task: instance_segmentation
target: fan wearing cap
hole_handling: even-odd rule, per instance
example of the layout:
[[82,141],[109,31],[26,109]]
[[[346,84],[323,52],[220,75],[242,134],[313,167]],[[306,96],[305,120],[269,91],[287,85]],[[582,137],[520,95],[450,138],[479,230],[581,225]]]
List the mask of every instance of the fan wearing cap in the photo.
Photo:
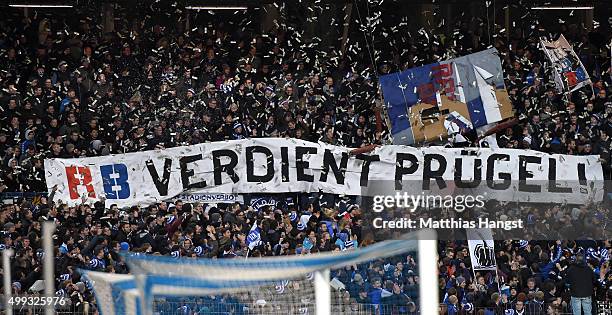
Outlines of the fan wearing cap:
[[236,122],[233,126],[233,131],[232,136],[233,140],[238,140],[245,139],[246,137],[244,131],[244,129],[242,124],[238,122]]
[[67,62],[63,60],[59,62],[57,70],[53,72],[51,79],[52,79],[52,83],[55,87],[59,84],[64,84],[67,80],[69,83],[70,79],[70,74],[68,70],[69,66]]
[[18,281],[14,281],[11,286],[12,290],[12,294],[16,295],[20,295],[21,294],[22,286],[20,282]]
[[[184,101],[185,106],[185,110],[194,113],[201,112],[203,109],[203,103],[199,100],[195,90],[192,88],[188,88],[190,89],[187,89]],[[187,120],[191,121],[190,119]]]

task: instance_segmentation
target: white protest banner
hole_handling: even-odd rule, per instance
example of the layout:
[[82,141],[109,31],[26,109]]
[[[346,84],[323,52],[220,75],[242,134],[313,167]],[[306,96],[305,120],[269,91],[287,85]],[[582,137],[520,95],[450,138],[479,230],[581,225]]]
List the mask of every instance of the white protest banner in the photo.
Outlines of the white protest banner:
[[391,187],[389,193],[411,189],[419,194],[453,187],[477,189],[476,193],[486,193],[486,198],[504,201],[585,203],[592,200],[598,201],[603,198],[603,172],[597,156],[576,156],[554,155],[528,150],[469,148],[465,149],[437,147],[420,148],[392,145],[379,147],[368,154],[351,155],[348,148],[293,139],[267,138],[216,142],[159,150],[98,157],[70,159],[45,159],[46,180],[49,189],[57,185],[54,199],[74,204],[97,201],[104,194],[108,204],[123,206],[154,203],[185,193],[224,193],[231,194],[254,193],[319,192],[349,195],[372,195],[373,191],[383,186]]
[[495,270],[497,269],[495,257],[494,244],[492,233],[491,229],[466,229],[471,263],[473,271],[484,270]]

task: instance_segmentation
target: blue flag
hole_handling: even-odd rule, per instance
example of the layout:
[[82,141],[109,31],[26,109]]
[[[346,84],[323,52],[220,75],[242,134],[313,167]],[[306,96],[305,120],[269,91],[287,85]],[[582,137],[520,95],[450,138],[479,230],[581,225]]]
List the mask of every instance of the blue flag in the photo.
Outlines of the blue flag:
[[246,239],[246,244],[250,250],[252,250],[261,243],[261,239],[260,230],[258,226],[257,225],[257,221],[255,221]]

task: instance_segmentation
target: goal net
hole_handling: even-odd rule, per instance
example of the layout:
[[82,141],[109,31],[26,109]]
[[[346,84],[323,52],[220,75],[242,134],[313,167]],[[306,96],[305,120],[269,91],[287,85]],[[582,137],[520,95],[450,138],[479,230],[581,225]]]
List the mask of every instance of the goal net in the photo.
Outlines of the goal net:
[[[431,236],[419,241],[417,232],[397,240],[380,242],[365,247],[347,248],[342,251],[319,254],[302,253],[294,256],[236,258],[232,259],[202,259],[165,257],[133,254],[126,257],[133,275],[117,277],[86,271],[87,276],[93,283],[99,310],[103,314],[302,314],[407,314],[428,313],[423,309],[437,307],[437,293],[435,243]],[[434,255],[426,258],[421,254],[428,251]],[[424,289],[428,290],[426,300],[421,293]]]

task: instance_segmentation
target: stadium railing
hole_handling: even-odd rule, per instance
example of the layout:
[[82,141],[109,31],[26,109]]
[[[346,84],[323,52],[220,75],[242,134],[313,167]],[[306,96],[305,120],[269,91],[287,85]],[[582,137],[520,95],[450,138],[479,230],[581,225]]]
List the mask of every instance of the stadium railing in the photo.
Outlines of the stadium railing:
[[[259,304],[255,303],[202,303],[190,301],[181,303],[175,302],[156,302],[154,306],[154,314],[174,315],[195,314],[218,315],[261,315],[313,314],[314,303],[307,305],[301,303],[287,304],[280,305],[276,303]],[[331,306],[331,314],[338,315],[415,315],[420,313],[414,310],[414,306],[394,305],[380,305],[351,303],[347,304],[341,303],[333,303]]]
[[[285,303],[281,307],[277,303],[273,304],[239,303],[223,303],[186,301],[180,302],[162,302],[156,301],[154,308],[155,314],[164,315],[206,314],[207,315],[264,315],[310,314],[308,305],[297,303]],[[337,315],[415,315],[420,313],[414,310],[413,305],[398,305],[347,303],[342,303],[334,302],[331,308],[332,314]],[[612,301],[597,301],[597,315],[611,314]],[[573,315],[571,308],[567,307],[555,315]],[[470,313],[459,313],[462,314],[479,314],[481,309],[486,315],[487,308],[476,308]]]
[[23,198],[31,202],[35,202],[38,197],[39,199],[42,195],[43,196],[47,197],[48,193],[46,192],[4,192],[0,193],[0,203],[3,204],[12,204],[16,203],[18,199]]

